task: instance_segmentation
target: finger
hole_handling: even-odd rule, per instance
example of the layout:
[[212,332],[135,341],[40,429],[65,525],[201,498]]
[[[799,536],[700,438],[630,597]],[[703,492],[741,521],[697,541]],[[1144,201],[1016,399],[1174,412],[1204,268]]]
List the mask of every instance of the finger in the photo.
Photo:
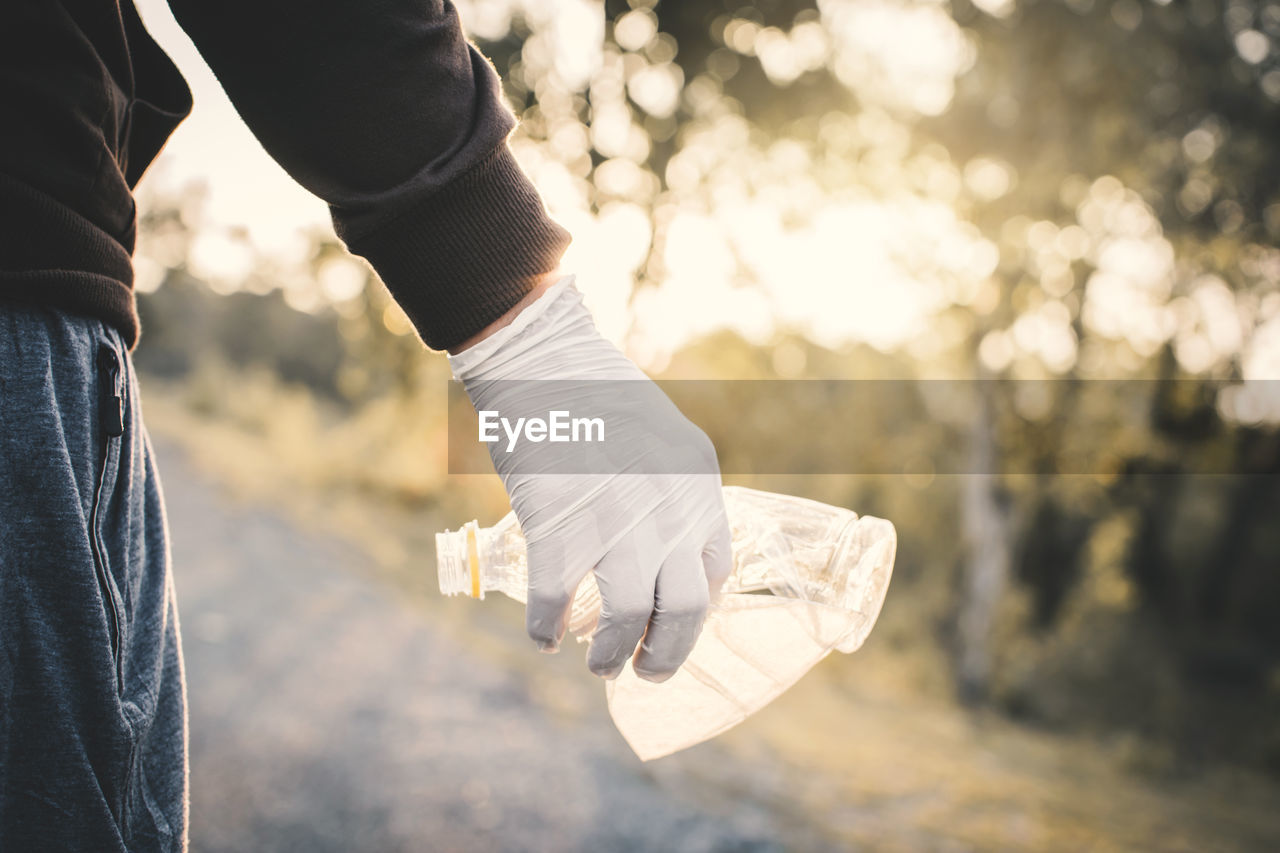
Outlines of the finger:
[[644,634],[654,603],[654,586],[656,579],[656,567],[643,566],[633,538],[627,537],[606,554],[596,568],[596,576],[601,598],[601,610],[597,628],[592,637],[587,658],[589,671],[603,678],[611,679],[617,676],[630,658]]
[[636,674],[646,680],[660,682],[669,679],[686,660],[696,643],[707,612],[710,592],[700,553],[693,546],[680,546],[670,554],[661,567],[656,583],[654,605],[644,637],[633,664]]
[[566,629],[576,583],[570,588],[566,582],[566,554],[560,539],[544,539],[528,544],[527,555],[529,571],[528,580],[528,599],[526,607],[526,628],[529,636],[542,652],[553,653],[557,651]]
[[710,596],[713,600],[718,597],[725,582],[731,574],[733,567],[731,533],[726,519],[722,514],[715,533],[703,548],[701,557]]

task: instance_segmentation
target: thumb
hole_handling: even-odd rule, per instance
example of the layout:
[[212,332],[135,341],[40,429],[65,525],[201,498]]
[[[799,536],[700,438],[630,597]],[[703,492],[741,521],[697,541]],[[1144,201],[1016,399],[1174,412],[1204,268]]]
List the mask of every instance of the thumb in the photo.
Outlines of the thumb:
[[526,609],[526,631],[542,652],[553,653],[557,651],[566,629],[570,609],[577,584],[569,585],[565,550],[560,539],[543,539],[527,544],[528,573],[528,597]]

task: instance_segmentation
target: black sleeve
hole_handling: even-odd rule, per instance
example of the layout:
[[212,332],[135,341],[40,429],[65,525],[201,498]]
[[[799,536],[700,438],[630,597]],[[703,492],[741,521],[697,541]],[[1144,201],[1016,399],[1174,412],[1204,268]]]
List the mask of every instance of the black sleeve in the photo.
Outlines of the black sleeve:
[[536,278],[555,267],[570,237],[548,217],[538,195],[516,163],[505,142],[516,121],[502,101],[498,78],[488,61],[465,41],[453,4],[428,0],[169,0],[175,16],[209,64],[243,119],[268,151],[299,183],[329,203],[337,232],[352,251],[368,259],[431,347],[446,348],[466,339],[504,313],[527,292]]

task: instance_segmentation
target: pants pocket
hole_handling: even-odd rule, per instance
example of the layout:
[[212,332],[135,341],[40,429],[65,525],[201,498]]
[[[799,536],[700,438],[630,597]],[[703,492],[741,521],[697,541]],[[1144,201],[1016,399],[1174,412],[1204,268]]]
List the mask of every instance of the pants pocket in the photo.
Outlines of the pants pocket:
[[90,541],[98,583],[106,613],[118,696],[123,690],[122,654],[124,626],[120,593],[110,569],[108,550],[104,541],[102,529],[110,500],[113,493],[119,465],[123,430],[122,375],[120,355],[109,345],[102,344],[97,355],[98,407],[102,463],[97,475],[90,518]]

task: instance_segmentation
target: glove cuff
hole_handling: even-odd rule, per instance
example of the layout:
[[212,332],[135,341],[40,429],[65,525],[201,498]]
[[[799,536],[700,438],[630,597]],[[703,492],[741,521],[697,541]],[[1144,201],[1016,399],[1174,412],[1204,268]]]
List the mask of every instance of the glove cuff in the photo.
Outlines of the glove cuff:
[[475,345],[459,353],[447,355],[454,377],[459,380],[471,378],[511,341],[545,314],[550,306],[557,301],[566,290],[574,289],[575,276],[568,275],[558,281],[525,308],[507,325]]

